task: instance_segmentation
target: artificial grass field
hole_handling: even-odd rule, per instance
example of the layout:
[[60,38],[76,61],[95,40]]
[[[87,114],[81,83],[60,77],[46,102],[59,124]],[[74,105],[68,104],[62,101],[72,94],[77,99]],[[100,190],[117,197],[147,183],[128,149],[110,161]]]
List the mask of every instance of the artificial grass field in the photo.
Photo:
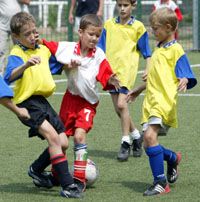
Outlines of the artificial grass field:
[[[179,129],[170,129],[168,135],[164,137],[159,137],[160,143],[173,150],[182,152],[182,160],[179,167],[180,175],[178,180],[175,184],[171,186],[171,193],[161,196],[143,197],[143,193],[152,182],[152,177],[147,158],[145,152],[140,159],[130,156],[128,161],[121,163],[116,160],[116,156],[119,149],[121,137],[120,124],[119,120],[115,113],[112,105],[110,96],[106,94],[101,95],[100,102],[94,122],[94,127],[87,136],[89,157],[97,164],[100,174],[98,180],[93,187],[85,191],[83,199],[67,199],[59,196],[60,188],[46,189],[37,188],[33,185],[32,180],[27,174],[28,167],[43,150],[47,145],[46,141],[42,141],[38,138],[28,138],[28,128],[21,124],[19,120],[8,110],[0,105],[0,125],[1,129],[0,136],[0,202],[30,202],[34,201],[49,202],[58,202],[66,200],[73,201],[101,202],[158,201],[200,201],[200,172],[200,162],[199,158],[200,152],[200,142],[199,138],[200,132],[200,88],[199,84],[194,88],[179,96],[178,103]],[[136,101],[130,105],[131,114],[138,128],[141,129],[140,124],[141,110],[142,102],[144,97],[142,94]],[[50,96],[49,100],[56,110],[59,111],[62,95],[56,95]],[[188,53],[191,64],[199,64],[200,53]],[[67,152],[70,167],[72,166],[73,156],[73,142],[70,138],[70,146]],[[57,83],[57,88],[56,92],[64,93],[66,86],[66,82],[62,83]],[[194,67],[193,70],[198,80],[200,77],[200,67]],[[55,79],[66,79],[65,75],[60,76],[56,76]],[[140,74],[136,82],[139,83]]]

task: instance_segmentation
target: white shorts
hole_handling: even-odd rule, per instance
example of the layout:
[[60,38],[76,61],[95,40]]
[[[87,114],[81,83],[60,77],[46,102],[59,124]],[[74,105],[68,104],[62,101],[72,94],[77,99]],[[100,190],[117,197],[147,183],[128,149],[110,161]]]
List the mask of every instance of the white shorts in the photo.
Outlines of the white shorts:
[[157,117],[152,116],[152,117],[149,118],[148,122],[142,124],[142,128],[143,132],[146,131],[149,125],[156,125],[154,124],[160,125],[161,128],[160,129],[158,133],[159,136],[163,136],[167,135],[168,129],[169,131],[170,126],[167,125],[163,123],[162,119]]

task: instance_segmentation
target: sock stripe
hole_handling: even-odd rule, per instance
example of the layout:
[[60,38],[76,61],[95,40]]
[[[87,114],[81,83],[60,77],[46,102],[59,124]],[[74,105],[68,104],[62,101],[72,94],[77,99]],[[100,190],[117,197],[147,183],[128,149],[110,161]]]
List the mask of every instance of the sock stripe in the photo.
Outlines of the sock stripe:
[[62,162],[67,160],[64,154],[56,154],[58,155],[53,155],[55,156],[51,157],[51,161],[52,165],[54,165]]

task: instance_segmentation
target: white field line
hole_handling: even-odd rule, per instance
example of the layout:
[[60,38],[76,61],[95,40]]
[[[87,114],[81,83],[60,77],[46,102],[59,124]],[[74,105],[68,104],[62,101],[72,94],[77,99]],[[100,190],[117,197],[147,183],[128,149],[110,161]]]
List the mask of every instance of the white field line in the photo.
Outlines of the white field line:
[[[188,97],[199,97],[200,95],[200,94],[179,94],[179,96]],[[54,80],[56,84],[57,83],[67,82],[67,79],[60,79],[58,80]],[[54,95],[64,95],[64,92],[55,92]],[[200,67],[200,64],[195,64],[191,65],[192,69],[194,67]],[[101,95],[109,95],[109,93],[98,93]],[[143,71],[138,71],[138,75],[139,74],[143,73]],[[13,85],[9,86],[12,88],[15,86]],[[144,97],[144,94],[140,94],[143,95]]]
[[[200,94],[178,94],[178,96],[185,97],[200,97]],[[52,95],[64,95],[65,92],[56,92]],[[111,94],[104,92],[106,93],[99,93],[99,95],[107,96]],[[143,96],[146,95],[142,93],[139,95]]]

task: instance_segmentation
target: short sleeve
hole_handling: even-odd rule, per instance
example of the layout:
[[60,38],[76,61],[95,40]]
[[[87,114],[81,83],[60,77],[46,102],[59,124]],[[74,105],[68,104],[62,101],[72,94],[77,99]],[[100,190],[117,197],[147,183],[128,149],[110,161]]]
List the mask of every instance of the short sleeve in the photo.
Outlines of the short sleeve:
[[177,78],[184,78],[184,77],[188,79],[187,89],[190,89],[194,87],[197,83],[197,81],[192,71],[188,60],[186,55],[184,53],[184,55],[180,57],[176,64],[175,71]]

